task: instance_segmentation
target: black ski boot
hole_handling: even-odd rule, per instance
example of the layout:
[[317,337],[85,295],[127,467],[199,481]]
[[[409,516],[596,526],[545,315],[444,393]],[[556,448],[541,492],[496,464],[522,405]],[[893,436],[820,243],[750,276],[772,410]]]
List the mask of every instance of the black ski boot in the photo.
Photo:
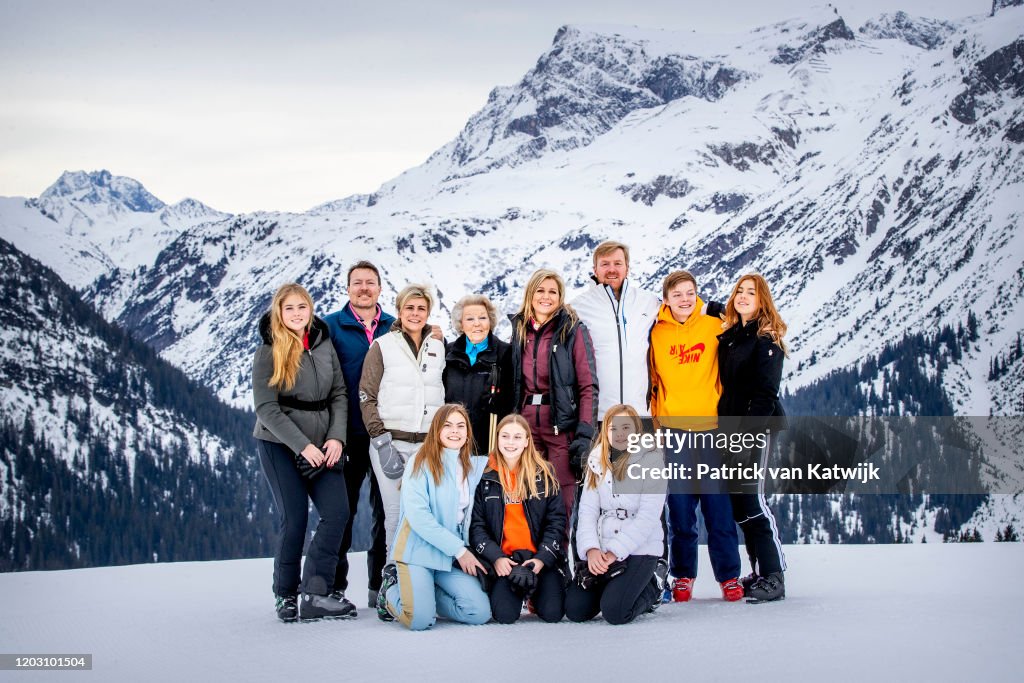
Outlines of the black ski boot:
[[668,564],[664,558],[659,558],[657,561],[651,583],[656,592],[654,599],[647,612],[655,612],[662,603],[662,598],[668,582]]
[[750,588],[760,577],[755,572],[751,572],[751,573],[745,576],[740,579],[740,583],[743,589],[743,593],[744,597],[748,597]]
[[754,582],[746,592],[747,598],[746,602],[754,604],[781,600],[785,598],[785,594],[784,577],[782,572],[773,572],[766,576],[760,577]]
[[338,619],[353,618],[357,616],[357,611],[353,604],[346,600],[340,601],[329,595],[320,595],[308,593],[302,593],[299,605],[298,616],[301,621],[309,621],[321,619]]
[[387,622],[394,621],[395,617],[388,611],[386,594],[389,589],[398,583],[397,568],[395,564],[391,563],[386,565],[382,571],[382,583],[377,596],[376,607],[378,618],[382,621]]
[[296,596],[292,595],[290,596],[276,596],[276,606],[275,606],[277,617],[283,622],[288,623],[295,622],[298,618],[298,608]]
[[330,595],[330,597],[343,604],[348,605],[351,610],[353,617],[358,617],[358,612],[356,606],[345,597],[344,591],[335,589]]

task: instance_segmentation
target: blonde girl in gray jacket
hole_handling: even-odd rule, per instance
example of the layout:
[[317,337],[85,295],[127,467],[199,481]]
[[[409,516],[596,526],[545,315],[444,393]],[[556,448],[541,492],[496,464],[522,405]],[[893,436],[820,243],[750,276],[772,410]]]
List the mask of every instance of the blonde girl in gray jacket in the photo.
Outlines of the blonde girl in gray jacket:
[[[343,375],[325,323],[313,315],[313,303],[306,289],[292,282],[277,289],[269,310],[260,320],[259,329],[262,342],[254,354],[252,374],[253,401],[257,419],[253,434],[257,441],[261,468],[271,489],[278,513],[279,541],[275,554],[273,586],[278,619],[285,621],[356,617],[356,607],[339,591],[332,592],[338,552],[349,514],[342,459],[347,426],[347,398]],[[321,518],[307,552],[300,585],[300,567],[310,498]]]

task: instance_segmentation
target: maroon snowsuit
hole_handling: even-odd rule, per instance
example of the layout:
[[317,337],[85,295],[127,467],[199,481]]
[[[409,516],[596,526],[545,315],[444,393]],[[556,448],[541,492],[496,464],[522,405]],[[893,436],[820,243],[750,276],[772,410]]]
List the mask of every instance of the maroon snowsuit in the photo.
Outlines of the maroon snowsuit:
[[572,323],[564,307],[538,329],[528,321],[525,346],[516,331],[519,315],[513,317],[513,366],[518,409],[530,426],[536,445],[554,466],[562,492],[568,518],[573,507],[577,476],[570,465],[570,452],[578,457],[578,464],[585,462],[596,432],[598,399],[598,387],[594,352],[589,333],[581,322]]

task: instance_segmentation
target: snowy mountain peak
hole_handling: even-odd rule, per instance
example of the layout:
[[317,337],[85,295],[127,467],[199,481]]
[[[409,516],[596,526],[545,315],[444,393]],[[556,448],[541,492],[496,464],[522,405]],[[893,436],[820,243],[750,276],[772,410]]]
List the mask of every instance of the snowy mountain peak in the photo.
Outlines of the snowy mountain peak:
[[221,220],[231,217],[232,214],[219,211],[197,200],[190,198],[186,198],[176,203],[165,207],[160,214],[161,221],[165,223],[174,222],[186,222],[191,224],[213,220]]
[[566,25],[558,29],[552,45],[517,84],[493,89],[484,108],[472,116],[456,139],[436,152],[424,165],[383,186],[378,194],[387,196],[400,186],[410,187],[409,180],[417,175],[441,177],[446,181],[466,178],[503,167],[515,167],[557,151],[568,151],[588,145],[635,111],[654,108],[687,96],[715,102],[735,85],[756,76],[724,61],[719,52],[726,46],[709,40],[693,42],[690,34],[630,27]]
[[954,32],[956,27],[949,22],[922,17],[913,17],[902,11],[898,11],[894,14],[883,14],[865,23],[858,31],[864,37],[874,39],[894,39],[901,40],[916,47],[930,50],[941,46],[949,36]]
[[147,191],[143,185],[136,180],[123,176],[115,176],[106,170],[89,172],[79,171],[65,171],[56,182],[41,194],[39,199],[42,204],[50,200],[64,199],[91,205],[112,204],[134,212],[154,213],[165,207],[165,203]]
[[822,20],[812,21],[804,25],[803,32],[796,41],[790,42],[779,46],[776,54],[771,61],[776,64],[793,64],[815,54],[822,54],[828,51],[829,47],[841,45],[846,41],[854,41],[857,37],[838,13],[832,14],[825,13]]

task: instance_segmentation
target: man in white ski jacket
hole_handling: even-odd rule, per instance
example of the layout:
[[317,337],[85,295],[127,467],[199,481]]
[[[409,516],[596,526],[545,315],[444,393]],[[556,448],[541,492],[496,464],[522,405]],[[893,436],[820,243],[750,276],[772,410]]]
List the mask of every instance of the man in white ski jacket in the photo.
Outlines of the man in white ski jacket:
[[613,404],[630,404],[643,416],[649,415],[647,399],[648,381],[647,355],[649,346],[649,331],[656,319],[662,301],[658,296],[637,287],[627,280],[629,268],[629,249],[625,244],[607,240],[595,248],[593,259],[595,283],[571,303],[573,307],[590,332],[595,352],[599,391],[599,420]]

